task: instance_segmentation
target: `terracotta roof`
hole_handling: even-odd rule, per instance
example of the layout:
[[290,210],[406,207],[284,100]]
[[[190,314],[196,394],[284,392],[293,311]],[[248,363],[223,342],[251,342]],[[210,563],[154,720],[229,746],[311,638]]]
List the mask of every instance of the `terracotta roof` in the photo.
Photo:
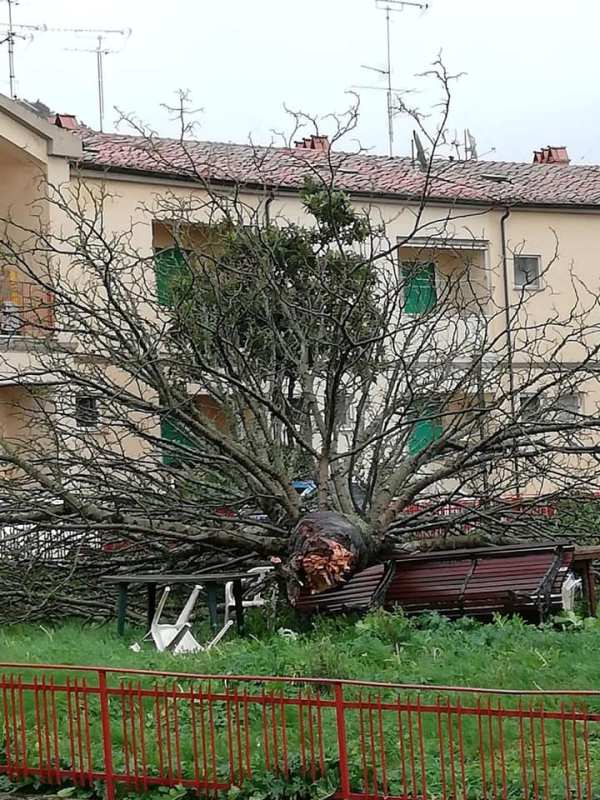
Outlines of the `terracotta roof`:
[[234,183],[249,186],[270,186],[281,189],[298,189],[309,175],[329,181],[334,170],[336,186],[347,191],[376,196],[394,195],[404,199],[419,199],[426,188],[430,200],[468,203],[600,207],[600,166],[578,166],[565,164],[435,160],[427,188],[425,174],[411,159],[298,148],[270,147],[195,141],[160,139],[148,140],[138,136],[103,133],[80,129],[77,134],[83,138],[84,151],[80,166],[93,169],[151,174],[182,180],[198,178],[216,183]]

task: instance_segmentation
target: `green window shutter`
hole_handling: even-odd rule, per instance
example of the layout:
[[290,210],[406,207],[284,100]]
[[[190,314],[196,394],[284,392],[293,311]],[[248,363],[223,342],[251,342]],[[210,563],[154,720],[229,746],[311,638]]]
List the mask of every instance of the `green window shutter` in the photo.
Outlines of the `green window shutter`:
[[[190,438],[184,430],[168,416],[163,416],[160,424],[161,432],[161,439],[170,443],[191,449],[195,448]],[[166,465],[174,465],[186,459],[184,455],[175,454],[172,452],[165,452],[163,455],[163,463]]]
[[415,412],[428,418],[424,419],[417,419],[414,424],[409,436],[408,443],[408,447],[410,455],[416,455],[438,439],[439,439],[443,431],[441,420],[434,416],[437,410],[437,405],[427,404]]
[[155,263],[156,297],[158,302],[162,305],[168,306],[172,304],[174,282],[181,276],[185,262],[185,258],[183,253],[179,248],[175,247],[155,252]]
[[404,284],[404,312],[411,314],[421,314],[427,312],[435,306],[437,299],[435,277],[435,266],[432,262],[424,264],[405,264],[402,268]]

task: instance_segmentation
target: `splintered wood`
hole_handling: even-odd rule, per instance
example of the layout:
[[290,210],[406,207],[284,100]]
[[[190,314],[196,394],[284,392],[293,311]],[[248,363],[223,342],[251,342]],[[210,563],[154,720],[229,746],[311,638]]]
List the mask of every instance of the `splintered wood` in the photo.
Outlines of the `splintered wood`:
[[315,544],[313,550],[300,558],[300,563],[305,579],[305,583],[312,594],[318,593],[343,583],[348,575],[352,572],[356,563],[356,556],[341,544],[330,539],[320,538]]
[[357,527],[347,518],[334,512],[312,512],[303,517],[294,530],[290,545],[290,556],[284,571],[288,578],[288,596],[293,604],[302,589],[308,590],[313,595],[343,584],[360,567],[365,555],[365,545],[361,534]]

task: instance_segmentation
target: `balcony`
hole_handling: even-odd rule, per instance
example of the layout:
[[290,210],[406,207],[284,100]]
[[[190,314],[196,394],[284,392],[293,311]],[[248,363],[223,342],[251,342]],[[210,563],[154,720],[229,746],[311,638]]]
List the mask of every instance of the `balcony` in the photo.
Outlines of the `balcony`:
[[17,280],[9,272],[0,277],[0,387],[19,386],[36,386],[52,383],[56,380],[51,367],[44,355],[51,343],[54,350],[55,321],[54,298],[53,293],[32,281]]
[[15,346],[21,339],[43,339],[53,335],[55,326],[53,293],[30,281],[18,280],[8,273],[0,278],[0,337],[10,337]]

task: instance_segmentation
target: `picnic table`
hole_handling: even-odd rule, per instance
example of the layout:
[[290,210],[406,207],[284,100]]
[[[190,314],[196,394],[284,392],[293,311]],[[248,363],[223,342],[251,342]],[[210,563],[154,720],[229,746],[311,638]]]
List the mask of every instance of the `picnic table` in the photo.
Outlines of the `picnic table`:
[[158,585],[193,584],[201,584],[206,591],[209,618],[212,630],[216,632],[219,628],[219,624],[217,612],[217,591],[220,586],[232,581],[235,606],[235,613],[237,628],[240,635],[244,634],[244,614],[242,590],[242,581],[248,578],[248,572],[215,572],[211,573],[182,574],[148,573],[118,574],[102,576],[99,582],[110,585],[116,585],[118,590],[117,601],[117,631],[119,635],[124,635],[129,590],[130,586],[146,586],[147,594],[147,611],[148,625],[151,625],[156,609],[156,589]]

